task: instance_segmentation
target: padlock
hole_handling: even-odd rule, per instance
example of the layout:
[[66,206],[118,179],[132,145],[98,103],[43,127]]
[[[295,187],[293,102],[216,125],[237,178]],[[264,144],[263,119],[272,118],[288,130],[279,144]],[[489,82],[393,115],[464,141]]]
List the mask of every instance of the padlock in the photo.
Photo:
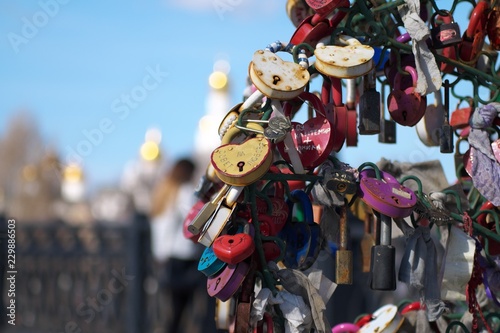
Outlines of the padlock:
[[[345,0],[338,6],[339,10],[328,20],[327,19],[319,20],[321,17],[315,14],[307,17],[302,21],[293,34],[290,40],[289,44],[293,46],[304,43],[309,45],[313,48],[315,48],[318,42],[325,37],[330,36],[347,14],[346,9],[350,7],[349,0]],[[310,57],[313,53],[306,49],[306,57]]]
[[321,92],[321,98],[322,102],[325,106],[326,118],[334,125],[333,144],[332,149],[337,152],[341,149],[346,139],[348,127],[347,123],[348,115],[347,117],[348,111],[342,100],[342,86],[340,78],[329,77],[324,79]]
[[[310,102],[316,112],[316,116],[307,120],[303,124],[298,122],[292,122],[292,127],[291,134],[295,149],[298,153],[303,168],[307,170],[312,170],[325,161],[328,157],[332,150],[333,142],[333,134],[332,125],[326,117],[324,107],[319,98],[314,94],[307,92],[303,92],[299,98]],[[278,149],[284,159],[288,162],[294,164],[288,151],[285,150],[285,142],[277,144]],[[283,111],[287,117],[291,110],[291,104],[285,101]]]
[[345,7],[345,0],[305,0],[307,4],[316,14],[312,21],[312,25],[322,20],[334,12],[334,10],[340,7]]
[[347,121],[347,125],[346,146],[357,146],[358,139],[357,122],[356,97],[356,79],[346,79],[346,93]]
[[488,17],[487,28],[487,34],[490,41],[491,48],[494,50],[500,50],[500,4],[497,2],[495,6],[491,10]]
[[323,182],[328,190],[345,195],[351,195],[357,193],[357,185],[355,181],[355,178],[353,174],[343,170],[335,169],[330,172],[326,173],[324,177]]
[[308,6],[304,0],[287,0],[286,7],[286,11],[289,18],[294,26],[297,27],[299,26],[301,22],[305,20],[305,18],[313,14],[313,10]]
[[353,255],[352,251],[347,249],[348,247],[348,238],[349,234],[347,224],[347,208],[346,204],[340,208],[339,233],[339,246],[335,254],[336,258],[336,284],[352,284],[353,280]]
[[359,134],[363,135],[372,134],[377,134],[381,132],[380,123],[381,112],[380,105],[380,93],[376,91],[375,70],[372,70],[363,76],[363,81],[364,89],[363,93],[360,97],[359,104],[359,124],[358,126]]
[[[288,205],[286,204],[284,195],[285,189],[283,183],[276,181],[266,188],[273,193],[268,195],[268,200],[263,199],[259,195],[256,199],[256,206],[259,220],[261,227],[260,232],[266,236],[274,236],[279,233],[287,221],[289,214]],[[271,167],[270,170],[273,173],[281,173],[277,167]]]
[[237,264],[228,264],[219,274],[211,276],[207,278],[207,292],[211,297],[215,297],[222,301],[226,301],[230,299],[238,290],[249,272],[250,268],[250,264],[245,261],[243,261]]
[[358,333],[371,333],[375,332],[388,333],[393,333],[398,332],[404,320],[404,318],[398,313],[398,309],[396,305],[391,304],[387,304],[377,309],[371,316],[371,320],[364,325],[359,329]]
[[372,232],[375,228],[376,221],[373,213],[370,209],[366,209],[364,219],[364,233],[361,242],[362,265],[362,272],[370,272],[371,262],[371,255],[372,247],[376,245],[374,236]]
[[444,106],[442,102],[442,95],[440,90],[437,90],[434,94],[434,104],[427,106],[425,113],[421,120],[416,124],[416,130],[421,142],[430,147],[439,146],[440,142],[440,135],[444,120]]
[[[462,41],[460,29],[459,25],[453,19],[453,17],[449,11],[445,10],[442,10],[438,12],[436,11],[431,17],[431,31],[432,45],[434,49],[439,49],[455,45],[458,45]],[[451,23],[436,24],[435,20],[438,13],[441,16],[451,16]]]
[[218,258],[215,254],[211,245],[210,247],[206,247],[201,256],[198,263],[198,271],[202,272],[207,277],[215,275],[227,266],[227,264]]
[[383,84],[381,89],[380,108],[381,109],[380,116],[380,131],[378,137],[378,141],[382,143],[388,143],[392,144],[396,143],[396,123],[391,119],[385,119],[385,99],[386,101],[384,85]]
[[205,205],[206,204],[205,200],[198,200],[192,207],[186,216],[183,222],[183,236],[187,239],[189,239],[195,243],[197,243],[197,241],[199,237],[197,234],[193,234],[189,229],[189,226]]
[[373,69],[373,62],[374,50],[371,46],[362,44],[355,38],[345,35],[339,35],[338,39],[344,46],[318,44],[314,52],[316,57],[315,68],[321,73],[329,77],[344,78],[355,78],[364,75]]
[[188,231],[194,235],[199,235],[204,225],[214,217],[214,213],[220,208],[228,195],[231,191],[231,196],[236,196],[230,201],[235,202],[243,190],[243,187],[236,187],[225,184],[218,192],[214,194],[212,200],[204,204],[197,214],[192,220],[187,227]]
[[340,323],[336,325],[333,327],[331,332],[334,333],[355,333],[359,332],[359,327],[356,325],[351,323],[345,322],[347,323]]
[[463,128],[469,127],[469,120],[471,116],[473,110],[472,103],[473,103],[472,99],[471,99],[468,106],[460,107],[462,108],[459,107],[462,101],[459,101],[455,110],[451,113],[449,122],[455,131],[456,130],[465,129]]
[[244,260],[253,254],[255,247],[251,229],[254,227],[249,222],[245,222],[244,226],[241,231],[234,234],[227,234],[218,236],[212,244],[213,251],[217,258],[228,264],[236,264]]
[[482,51],[487,31],[486,31],[490,6],[488,1],[479,1],[474,8],[469,19],[469,23],[466,31],[463,35],[461,44],[459,46],[459,60],[474,67],[478,59],[478,54]]
[[255,282],[256,279],[255,272],[257,268],[254,258],[251,259],[249,271],[242,284],[238,294],[238,301],[236,306],[236,310],[235,327],[234,333],[247,333],[251,327],[251,312],[253,307]]
[[372,247],[372,252],[370,266],[370,288],[373,290],[396,290],[396,273],[395,266],[396,252],[395,247],[391,245],[392,231],[392,218],[379,212],[375,211],[375,215],[380,222],[379,244]]
[[295,190],[290,192],[290,198],[287,198],[287,204],[291,213],[287,222],[278,235],[286,244],[283,262],[287,268],[296,269],[301,269],[310,263],[308,259],[311,255],[310,251],[312,239],[310,225],[314,224],[312,205],[308,196],[303,190]]
[[415,193],[409,188],[401,184],[390,174],[381,170],[366,168],[359,172],[359,178],[358,197],[374,210],[394,218],[400,217],[404,218],[411,214],[416,204],[417,200]]
[[492,141],[491,145],[493,154],[495,157],[498,163],[500,163],[500,138],[493,141]]
[[443,85],[445,90],[444,99],[444,103],[443,124],[441,129],[440,142],[440,153],[453,153],[453,129],[449,122],[449,92],[450,88],[449,84],[449,80],[445,80]]
[[207,247],[211,246],[216,238],[219,236],[224,229],[227,223],[233,214],[236,208],[236,200],[242,192],[243,187],[235,187],[231,186],[226,193],[220,200],[218,205],[215,211],[205,224],[199,234],[198,243],[202,244]]
[[235,321],[234,323],[235,315],[236,301],[234,297],[230,297],[227,301],[222,301],[216,298],[215,301],[215,318],[216,329],[218,330],[233,331],[234,329]]
[[393,120],[404,126],[414,126],[422,118],[425,113],[426,104],[426,95],[423,96],[416,92],[415,89],[417,82],[417,74],[415,68],[405,65],[404,70],[410,74],[413,84],[409,87],[402,86],[402,76],[399,72],[395,74],[394,90],[389,95],[387,99],[388,109]]
[[257,50],[254,54],[248,70],[250,79],[257,89],[269,98],[281,100],[288,100],[297,97],[304,89],[309,82],[310,76],[307,69],[293,62],[283,60],[276,54],[270,51],[264,50]]
[[[268,170],[272,162],[273,158],[271,147],[271,143],[261,134],[254,136],[250,136],[244,141],[240,143],[233,143],[234,137],[241,133],[241,129],[232,126],[227,132],[222,141],[220,146],[213,151],[211,155],[211,163],[213,166],[216,174],[220,180],[227,184],[238,186],[246,186],[260,179]],[[248,122],[247,127],[255,130],[264,131],[260,125]]]

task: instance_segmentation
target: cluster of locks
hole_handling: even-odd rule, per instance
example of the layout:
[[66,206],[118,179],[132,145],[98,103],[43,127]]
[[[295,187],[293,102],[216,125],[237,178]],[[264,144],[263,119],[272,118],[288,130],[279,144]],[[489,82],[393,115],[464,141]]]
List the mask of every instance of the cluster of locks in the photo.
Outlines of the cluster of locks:
[[[488,1],[474,2],[467,31],[462,35],[452,16],[457,3],[447,10],[438,8],[434,1],[379,1],[317,0],[287,1],[287,12],[296,29],[288,43],[277,41],[254,53],[249,64],[250,93],[227,113],[218,128],[222,143],[214,151],[197,193],[200,199],[184,222],[184,235],[206,247],[197,267],[207,278],[207,293],[217,301],[215,318],[218,328],[232,332],[447,332],[455,329],[491,332],[498,326],[500,303],[494,294],[500,292],[500,227],[496,209],[500,204],[500,143],[498,135],[500,104],[496,103],[500,81],[495,70],[496,53],[500,48],[498,8]],[[345,146],[356,146],[360,135],[378,134],[379,142],[396,143],[396,124],[415,127],[421,140],[428,146],[439,146],[442,153],[452,153],[460,142],[468,142],[470,148],[462,155],[455,153],[459,187],[425,193],[420,179],[412,175],[398,178],[369,161],[355,168],[339,160],[335,155]],[[350,217],[364,220],[366,234],[362,241],[363,271],[369,273],[369,285],[372,290],[393,291],[398,279],[417,291],[420,299],[403,307],[389,304],[350,323],[344,323],[331,327],[327,320],[326,305],[338,284],[351,284],[353,280],[353,255],[349,240],[349,221]],[[449,113],[449,94],[463,80],[473,81],[474,93],[469,107]],[[396,247],[392,244],[393,224],[401,230],[406,242],[398,272],[396,268]],[[325,255],[331,257],[335,267],[335,282],[330,281],[316,265]],[[481,85],[490,89],[490,101],[479,107],[477,89]],[[446,252],[438,260],[433,235],[437,230]],[[463,305],[461,320],[452,321],[450,315],[458,302]],[[391,92],[387,97],[376,90],[377,81]],[[309,109],[306,121],[297,121],[302,108]],[[319,82],[320,92],[310,91],[313,81]],[[426,96],[434,93],[435,105],[428,105]],[[390,115],[389,120],[383,115],[386,107]],[[360,219],[359,208],[364,211]]]

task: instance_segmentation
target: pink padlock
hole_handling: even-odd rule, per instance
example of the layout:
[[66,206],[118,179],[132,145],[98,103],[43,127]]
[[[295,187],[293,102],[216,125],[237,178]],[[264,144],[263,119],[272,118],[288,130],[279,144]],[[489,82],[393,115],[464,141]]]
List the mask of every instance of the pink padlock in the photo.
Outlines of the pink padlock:
[[498,163],[500,163],[500,139],[497,139],[491,143],[492,150],[495,157]]
[[413,126],[417,124],[424,115],[427,104],[427,99],[425,95],[423,96],[416,92],[415,91],[417,80],[417,73],[414,67],[405,65],[404,70],[409,73],[412,79],[412,86],[406,87],[402,84],[402,74],[398,72],[395,74],[394,85],[394,89],[388,96],[387,101],[388,109],[394,121],[404,126]]
[[357,325],[350,323],[342,323],[335,325],[332,329],[332,333],[354,333],[359,332],[359,328]]

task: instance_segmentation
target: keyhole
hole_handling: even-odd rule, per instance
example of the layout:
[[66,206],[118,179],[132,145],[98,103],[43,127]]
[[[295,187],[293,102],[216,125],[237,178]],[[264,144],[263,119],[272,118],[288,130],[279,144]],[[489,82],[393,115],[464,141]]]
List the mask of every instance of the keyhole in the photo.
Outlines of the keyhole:
[[395,203],[399,205],[399,199],[397,197],[393,196],[391,198],[393,199]]
[[219,276],[216,281],[216,285],[215,285],[214,289],[215,291],[218,287],[219,282],[220,284],[221,279]]
[[280,77],[276,75],[274,75],[273,78],[273,84],[275,85],[280,81],[281,81]]
[[239,168],[239,172],[242,172],[243,170],[243,166],[244,168],[245,162],[243,161],[241,161],[237,163],[237,167]]

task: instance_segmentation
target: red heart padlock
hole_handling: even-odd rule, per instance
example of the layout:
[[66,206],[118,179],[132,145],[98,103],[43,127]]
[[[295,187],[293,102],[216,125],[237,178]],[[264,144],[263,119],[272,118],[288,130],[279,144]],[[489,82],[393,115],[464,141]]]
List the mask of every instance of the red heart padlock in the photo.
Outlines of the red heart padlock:
[[217,258],[226,263],[231,264],[236,264],[248,258],[255,251],[255,245],[252,237],[250,233],[251,224],[246,223],[244,227],[244,232],[237,233],[233,235],[228,234],[217,237],[213,244],[213,251]]
[[401,79],[402,74],[396,73],[394,84],[394,90],[389,95],[387,99],[388,109],[394,121],[404,126],[413,126],[417,124],[424,115],[427,104],[426,95],[422,96],[415,91],[417,80],[417,74],[415,68],[405,65],[404,70],[410,73],[413,83],[411,87],[403,87],[401,83],[402,77]]
[[488,14],[490,7],[489,2],[485,1],[479,1],[474,8],[471,14],[468,27],[462,38],[462,42],[459,46],[459,57],[461,61],[473,66],[474,66],[478,59],[478,54],[482,51],[485,39],[487,33],[486,29],[488,21]]
[[[316,112],[316,117],[310,118],[304,123],[292,122],[292,127],[291,134],[295,148],[298,152],[299,157],[304,169],[313,169],[325,161],[328,157],[332,150],[333,142],[333,134],[332,125],[329,120],[325,117],[325,112],[324,107],[319,98],[313,94],[308,92],[304,92],[299,95],[299,98],[309,101],[313,106]],[[278,143],[277,146],[282,156],[287,162],[292,163],[291,159],[285,148],[284,143]],[[288,116],[290,113],[292,105],[285,101],[283,112]]]
[[[327,20],[321,18],[321,15],[314,14],[309,16],[301,22],[292,36],[289,44],[296,45],[304,43],[308,44],[313,48],[315,48],[318,42],[325,37],[329,36],[335,30],[339,23],[343,20],[347,13],[347,11],[341,8],[349,8],[350,4],[348,0],[342,0],[338,6],[339,10],[335,13],[331,19]],[[306,49],[306,53],[308,57],[313,53]]]

